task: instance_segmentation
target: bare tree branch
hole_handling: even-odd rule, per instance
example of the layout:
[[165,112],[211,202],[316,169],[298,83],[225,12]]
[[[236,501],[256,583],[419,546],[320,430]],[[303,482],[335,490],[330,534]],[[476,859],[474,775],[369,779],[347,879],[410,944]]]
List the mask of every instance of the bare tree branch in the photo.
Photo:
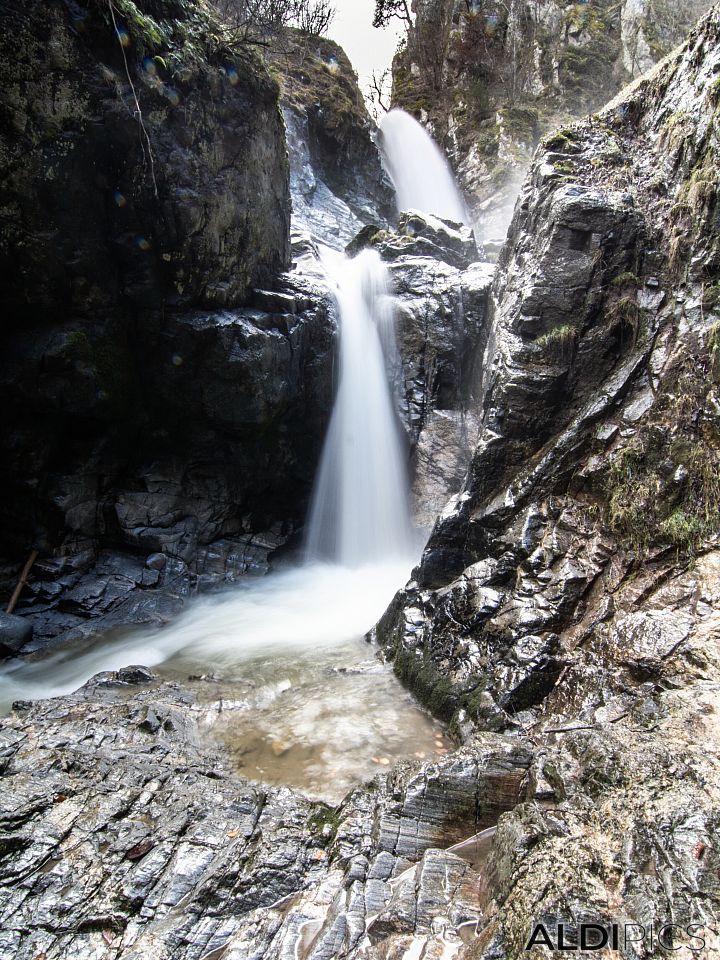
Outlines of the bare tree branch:
[[227,38],[238,42],[262,45],[267,45],[280,36],[285,28],[293,26],[313,36],[321,36],[327,32],[335,15],[335,9],[329,0],[214,0],[215,5],[229,34]]
[[373,71],[370,81],[370,88],[368,92],[368,100],[371,114],[376,122],[379,122],[382,114],[387,113],[390,109],[390,105],[392,74],[391,69],[388,67],[380,73]]

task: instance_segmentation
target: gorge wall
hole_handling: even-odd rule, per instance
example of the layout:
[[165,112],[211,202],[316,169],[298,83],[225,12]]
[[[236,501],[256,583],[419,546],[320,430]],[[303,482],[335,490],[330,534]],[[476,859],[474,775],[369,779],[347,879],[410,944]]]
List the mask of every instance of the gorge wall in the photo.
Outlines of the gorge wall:
[[537,156],[518,203],[491,293],[488,339],[483,365],[482,412],[478,442],[464,487],[438,522],[410,587],[384,619],[378,631],[416,687],[450,716],[456,698],[485,722],[504,728],[510,714],[542,702],[568,667],[568,647],[585,646],[598,625],[622,612],[612,594],[629,579],[644,604],[668,577],[707,549],[718,533],[717,308],[717,114],[715,12],[680,54],[594,117],[549,138]]
[[[283,108],[312,126],[313,165],[331,179],[351,220],[344,243],[352,236],[364,208],[389,206],[390,193],[370,138],[370,125],[346,57],[327,41],[335,63],[291,33],[286,73],[270,71],[253,47],[235,42],[207,4],[176,1],[72,4],[59,1],[3,11],[2,171],[2,344],[0,386],[6,426],[2,441],[2,591],[8,595],[31,548],[40,552],[22,603],[32,603],[37,639],[84,629],[87,620],[114,610],[119,619],[157,615],[175,607],[191,589],[267,569],[268,556],[302,525],[332,399],[333,306],[320,277],[302,278],[290,269],[291,188]],[[297,80],[298,61],[313,75],[345,86],[351,110],[316,116],[318,90]]]
[[[109,543],[154,550],[165,541],[183,542],[188,552],[223,535],[263,529],[263,505],[246,479],[249,470],[270,480],[279,475],[277,450],[284,450],[280,462],[303,460],[282,435],[279,414],[319,420],[323,415],[304,369],[331,344],[316,322],[291,322],[249,306],[252,290],[270,282],[289,262],[289,184],[277,84],[250,48],[230,48],[205,5],[178,2],[135,5],[31,3],[4,15],[3,148],[3,343],[0,385],[6,417],[2,503],[5,552],[14,557],[35,545],[44,555],[65,546],[71,555]],[[312,467],[299,464],[289,486],[311,483]],[[182,528],[183,517],[195,515],[195,529]],[[274,486],[280,502],[291,494]],[[328,391],[319,377],[316,394]],[[24,76],[10,68],[18,60]]]

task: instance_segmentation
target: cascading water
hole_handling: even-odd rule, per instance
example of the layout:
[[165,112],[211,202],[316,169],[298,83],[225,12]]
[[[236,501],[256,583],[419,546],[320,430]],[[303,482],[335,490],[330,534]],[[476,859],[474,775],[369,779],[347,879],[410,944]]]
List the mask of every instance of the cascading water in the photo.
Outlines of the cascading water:
[[413,209],[460,223],[467,221],[467,213],[446,158],[423,127],[410,115],[399,109],[393,109],[386,114],[381,122],[379,143],[384,162],[396,190],[398,210],[405,211]]
[[220,595],[198,599],[174,621],[161,628],[132,629],[89,647],[66,648],[41,662],[15,661],[0,670],[0,706],[17,700],[70,693],[97,672],[139,662],[193,689],[199,726],[221,741],[244,774],[266,781],[295,785],[313,796],[336,802],[356,782],[401,756],[433,757],[447,748],[438,725],[419,710],[385,665],[377,663],[363,639],[409,574],[416,558],[410,521],[403,440],[392,387],[399,367],[387,270],[375,251],[365,250],[353,260],[323,248],[323,266],[334,286],[340,320],[338,389],[309,514],[305,564],[241,584]]
[[311,506],[306,558],[327,560],[353,567],[410,556],[412,541],[408,504],[408,484],[401,436],[389,378],[397,362],[388,272],[376,251],[364,250],[353,260],[329,253],[324,259],[329,274],[337,283],[336,296],[340,316],[339,383]]

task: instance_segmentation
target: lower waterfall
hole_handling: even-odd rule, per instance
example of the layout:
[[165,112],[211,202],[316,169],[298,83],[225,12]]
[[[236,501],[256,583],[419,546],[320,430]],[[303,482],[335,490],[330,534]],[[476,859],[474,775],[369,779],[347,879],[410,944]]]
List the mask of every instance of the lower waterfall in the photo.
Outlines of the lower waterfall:
[[394,558],[409,557],[412,541],[408,501],[408,480],[402,439],[389,378],[397,361],[392,300],[387,269],[376,251],[365,250],[351,260],[328,251],[324,259],[330,277],[337,283],[336,296],[340,318],[339,337],[339,377],[337,394],[324,447],[310,512],[306,554],[309,560],[322,559],[353,567]]

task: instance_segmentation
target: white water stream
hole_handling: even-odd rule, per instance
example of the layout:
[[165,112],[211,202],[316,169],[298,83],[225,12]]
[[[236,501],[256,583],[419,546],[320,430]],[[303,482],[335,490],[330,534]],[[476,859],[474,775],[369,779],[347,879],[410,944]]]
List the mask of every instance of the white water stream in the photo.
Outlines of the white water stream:
[[446,158],[427,132],[414,118],[401,109],[393,109],[384,116],[380,128],[379,144],[386,168],[395,186],[398,211],[416,210],[460,223],[469,221],[467,213]]
[[335,283],[340,319],[338,388],[312,501],[307,542],[308,559],[326,559],[351,567],[412,557],[412,539],[408,500],[406,454],[389,378],[396,361],[393,308],[388,272],[376,250],[366,249],[352,260],[329,251],[323,256],[329,276]]
[[176,680],[193,694],[199,729],[223,746],[241,774],[268,782],[292,785],[317,798],[336,803],[354,785],[404,756],[432,757],[448,748],[440,725],[422,712],[362,637],[377,620],[408,573],[408,562],[394,561],[350,569],[339,565],[311,564],[258,579],[249,579],[223,594],[195,599],[177,619],[163,627],[128,629],[89,648],[63,651],[37,661],[14,661],[0,675],[0,706],[9,707],[13,700],[42,698],[70,693],[96,673],[136,664],[152,667],[166,679]]

